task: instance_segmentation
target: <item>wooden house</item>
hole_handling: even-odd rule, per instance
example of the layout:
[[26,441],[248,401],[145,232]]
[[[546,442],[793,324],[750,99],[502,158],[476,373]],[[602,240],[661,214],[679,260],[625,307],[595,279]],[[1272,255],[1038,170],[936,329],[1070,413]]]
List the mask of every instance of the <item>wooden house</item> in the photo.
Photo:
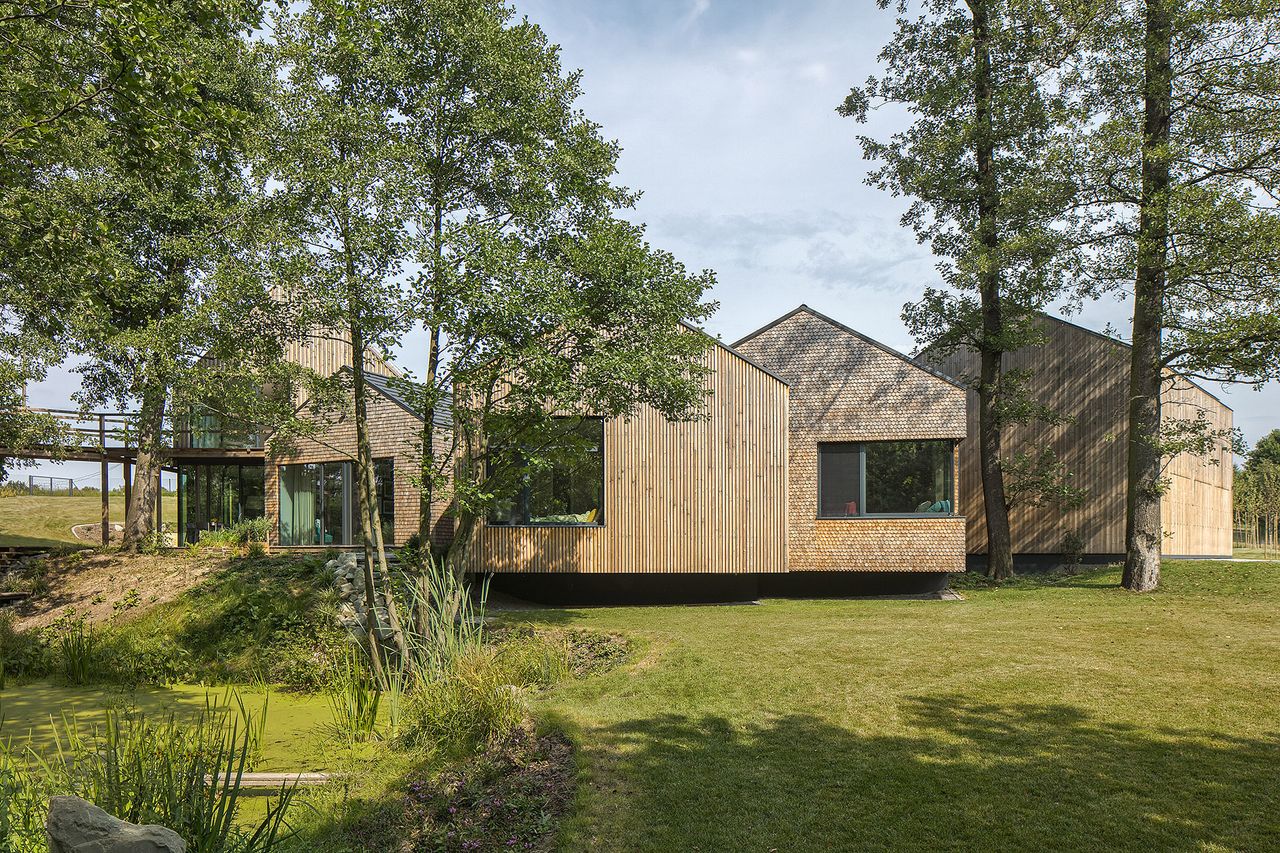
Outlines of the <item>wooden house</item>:
[[[230,432],[217,416],[195,418],[173,450],[172,463],[178,474],[178,542],[183,545],[197,540],[202,532],[258,517],[268,518],[268,540],[272,546],[291,548],[343,548],[358,544],[359,519],[353,470],[356,453],[354,406],[349,393],[344,404],[324,415],[313,434],[295,439],[289,448],[268,452],[262,435]],[[367,415],[384,541],[389,545],[402,545],[418,532],[420,493],[412,477],[419,467],[422,420],[404,396],[409,384],[393,366],[371,351],[364,364],[368,386]],[[290,345],[285,357],[325,376],[350,369],[349,342],[340,332],[308,338]],[[452,521],[442,505],[433,510],[432,541],[443,547],[452,539]],[[452,428],[447,410],[437,414],[435,428],[445,435]],[[220,448],[223,452],[215,458],[209,454]]]
[[761,594],[837,594],[939,590],[949,573],[964,570],[964,522],[955,498],[956,448],[965,431],[964,389],[945,377],[803,305],[731,346],[718,342],[706,352],[710,401],[705,420],[670,423],[652,410],[597,423],[600,456],[579,504],[559,506],[535,496],[530,505],[552,505],[548,514],[483,519],[467,552],[471,572],[493,574],[495,584],[527,597],[563,600],[639,600],[751,597]]
[[[956,494],[957,446],[965,435],[965,390],[949,378],[804,306],[729,346],[715,340],[703,354],[708,395],[703,418],[673,423],[649,407],[622,418],[576,418],[572,427],[589,451],[572,466],[537,472],[472,526],[464,557],[470,573],[490,576],[496,586],[532,599],[570,601],[726,600],[769,594],[836,594],[933,591],[945,586],[947,574],[964,570],[965,520]],[[278,547],[345,547],[355,542],[351,470],[355,438],[349,411],[337,413],[314,438],[301,440],[289,454],[237,461],[236,477],[254,465],[253,508],[270,520],[271,542]],[[404,380],[376,358],[371,362],[369,419],[387,542],[400,545],[416,530],[419,497],[411,481],[422,423],[403,398]],[[343,370],[345,345],[339,341],[300,350],[290,356],[320,370]],[[191,470],[183,480],[183,494],[208,490],[219,472]],[[432,539],[443,545],[454,535],[451,520],[442,512]],[[210,521],[190,499],[182,510],[187,521]],[[250,514],[242,499],[235,511],[219,509],[229,521]]]
[[[1128,367],[1131,348],[1123,342],[1045,314],[1042,320],[1045,344],[1005,355],[1004,369],[1030,370],[1031,392],[1035,399],[1071,420],[1058,426],[1018,425],[1005,429],[1002,452],[1007,456],[1050,446],[1073,477],[1073,484],[1087,493],[1080,508],[1013,506],[1010,519],[1015,555],[1023,564],[1060,562],[1074,550],[1087,559],[1099,561],[1122,559],[1124,552]],[[1169,487],[1162,501],[1163,551],[1166,556],[1230,557],[1232,549],[1232,455],[1225,445],[1209,459],[1186,453],[1166,461]],[[968,437],[960,446],[959,494],[968,519],[967,550],[981,564],[986,551],[986,526],[979,470],[977,394],[968,393]],[[1216,430],[1232,428],[1232,410],[1196,383],[1170,372],[1161,398],[1164,418],[1194,419],[1202,414]],[[963,349],[941,359],[923,353],[920,360],[954,377],[972,377],[979,371],[977,353]]]

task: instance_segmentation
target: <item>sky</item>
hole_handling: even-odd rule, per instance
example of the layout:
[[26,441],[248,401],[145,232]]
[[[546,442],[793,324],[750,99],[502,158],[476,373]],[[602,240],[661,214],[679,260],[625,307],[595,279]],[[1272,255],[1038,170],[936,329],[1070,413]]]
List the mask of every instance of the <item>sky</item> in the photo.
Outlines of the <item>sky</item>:
[[[583,70],[582,110],[622,145],[619,182],[643,194],[630,218],[646,224],[651,245],[673,252],[689,269],[714,269],[718,282],[712,296],[721,305],[706,327],[730,343],[803,302],[905,353],[916,347],[899,318],[903,305],[940,280],[931,255],[899,221],[906,202],[862,183],[868,167],[855,138],[860,133],[884,138],[908,120],[902,111],[879,111],[865,127],[834,112],[849,90],[877,71],[878,54],[892,32],[893,16],[867,0],[517,0],[514,4],[561,46],[564,68]],[[1235,422],[1249,444],[1280,424],[1280,388],[1273,384],[1260,393],[1246,388],[1207,387],[1235,410]],[[1127,302],[1109,298],[1088,305],[1070,320],[1100,331],[1126,329],[1131,319]],[[75,375],[62,369],[31,390],[31,405],[66,406],[77,384]],[[393,354],[410,370],[420,373],[421,336],[410,335]],[[31,469],[36,473],[92,477],[94,466],[63,465]]]

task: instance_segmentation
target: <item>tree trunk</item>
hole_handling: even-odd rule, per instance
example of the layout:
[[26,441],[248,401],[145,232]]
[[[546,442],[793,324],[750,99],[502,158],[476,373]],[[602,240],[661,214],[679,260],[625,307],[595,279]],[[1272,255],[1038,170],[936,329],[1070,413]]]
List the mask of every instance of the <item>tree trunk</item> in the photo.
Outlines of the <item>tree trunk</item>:
[[163,427],[167,398],[166,390],[162,388],[149,388],[143,393],[138,423],[138,452],[133,472],[123,536],[123,550],[136,553],[155,530],[155,508],[159,492],[158,485],[165,454]]
[[366,483],[367,492],[372,496],[370,513],[367,517],[369,529],[373,531],[373,539],[378,562],[378,574],[384,585],[382,594],[388,617],[388,625],[392,633],[392,637],[402,661],[407,660],[408,652],[406,638],[398,614],[394,589],[386,558],[386,549],[381,527],[380,507],[376,498],[376,476],[371,462],[367,470]]
[[426,382],[427,403],[424,408],[421,442],[421,465],[420,472],[421,482],[419,528],[419,547],[425,555],[430,550],[433,532],[432,513],[435,498],[434,483],[436,469],[434,421],[437,407],[436,394],[439,377],[439,360],[440,330],[438,326],[432,326],[429,331]]
[[[365,348],[362,332],[357,322],[351,322],[349,328],[352,358],[354,417],[357,448],[356,475],[357,499],[366,522],[360,526],[364,557],[365,602],[367,613],[367,629],[370,646],[370,655],[375,677],[379,685],[385,685],[381,646],[381,624],[378,614],[375,574],[375,560],[372,521],[378,516],[369,484],[372,465],[371,450],[367,433],[367,394],[363,358]],[[355,312],[356,306],[352,305],[350,311]]]
[[1160,445],[1163,317],[1167,276],[1168,228],[1168,196],[1171,180],[1169,156],[1171,93],[1171,20],[1163,0],[1147,0],[1145,30],[1144,132],[1142,146],[1142,191],[1140,207],[1131,355],[1127,445],[1126,556],[1122,584],[1133,592],[1154,590],[1159,582],[1162,539],[1161,519],[1162,457]]
[[1012,545],[1001,461],[1001,421],[999,415],[1003,350],[1003,324],[998,222],[999,192],[994,166],[994,140],[991,110],[992,91],[989,22],[985,0],[971,2],[975,69],[973,82],[975,117],[974,151],[977,170],[978,241],[985,259],[980,275],[982,328],[980,352],[981,362],[979,382],[979,433],[980,465],[987,530],[988,576],[1000,581],[1013,575]]
[[428,336],[427,370],[425,380],[426,403],[424,407],[421,446],[421,483],[419,526],[419,544],[424,554],[429,552],[432,540],[432,513],[435,497],[434,490],[436,470],[434,420],[438,403],[438,395],[441,330],[436,314],[441,308],[444,284],[443,231],[443,206],[437,195],[432,204],[432,251],[433,257],[432,290],[426,301],[431,313],[427,318]]

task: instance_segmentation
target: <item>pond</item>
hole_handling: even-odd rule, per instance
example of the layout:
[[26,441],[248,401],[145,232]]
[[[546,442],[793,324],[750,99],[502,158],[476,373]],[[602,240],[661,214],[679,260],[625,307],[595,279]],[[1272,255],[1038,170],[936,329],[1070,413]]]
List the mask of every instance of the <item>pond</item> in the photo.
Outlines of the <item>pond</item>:
[[330,707],[325,695],[265,691],[256,687],[220,687],[181,685],[165,688],[124,688],[111,686],[71,687],[43,681],[18,685],[10,684],[0,691],[0,735],[17,750],[28,744],[38,751],[53,750],[58,731],[65,731],[64,721],[75,721],[84,731],[103,723],[109,710],[140,711],[149,718],[162,718],[170,714],[194,718],[210,706],[218,708],[237,707],[237,696],[254,718],[266,711],[266,723],[262,746],[262,760],[255,765],[254,770],[317,771],[330,769],[341,753],[334,740]]

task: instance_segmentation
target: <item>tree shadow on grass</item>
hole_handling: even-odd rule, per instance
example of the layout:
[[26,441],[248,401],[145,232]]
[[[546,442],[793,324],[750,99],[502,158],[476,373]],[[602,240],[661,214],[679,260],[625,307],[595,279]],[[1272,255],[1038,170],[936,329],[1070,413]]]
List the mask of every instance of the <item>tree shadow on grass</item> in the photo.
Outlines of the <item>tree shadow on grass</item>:
[[722,717],[666,715],[594,731],[586,736],[596,790],[587,800],[600,836],[580,838],[582,845],[648,850],[1004,849],[1185,850],[1216,844],[1235,849],[1280,849],[1280,737],[1235,738],[1194,731],[1146,730],[1109,723],[1071,706],[994,705],[939,695],[909,699],[902,711],[912,732],[892,735],[859,734],[811,716],[784,716],[765,726],[734,727]]

